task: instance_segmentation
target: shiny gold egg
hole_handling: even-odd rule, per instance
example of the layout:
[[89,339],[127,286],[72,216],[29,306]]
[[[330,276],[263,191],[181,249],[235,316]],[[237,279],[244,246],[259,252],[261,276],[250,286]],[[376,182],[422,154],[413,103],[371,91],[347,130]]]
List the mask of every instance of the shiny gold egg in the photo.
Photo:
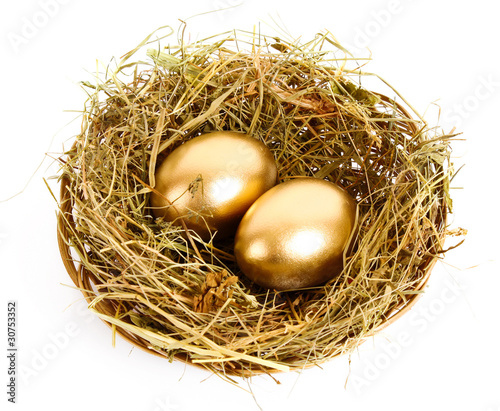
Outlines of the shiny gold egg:
[[274,157],[265,144],[257,139],[242,133],[224,131],[208,133],[194,138],[183,144],[170,153],[158,168],[155,174],[155,188],[160,194],[153,192],[151,196],[151,206],[154,217],[161,217],[178,225],[182,225],[181,218],[188,228],[194,230],[203,240],[209,240],[214,233],[218,239],[233,235],[243,215],[255,200],[277,183],[277,169]]
[[343,254],[348,244],[355,225],[356,213],[356,202],[345,190],[334,184],[321,179],[309,178],[299,178],[279,184],[262,195],[249,209],[241,221],[236,234],[234,252],[237,263],[243,273],[254,282],[269,289],[286,290],[317,286],[338,275],[343,270]]

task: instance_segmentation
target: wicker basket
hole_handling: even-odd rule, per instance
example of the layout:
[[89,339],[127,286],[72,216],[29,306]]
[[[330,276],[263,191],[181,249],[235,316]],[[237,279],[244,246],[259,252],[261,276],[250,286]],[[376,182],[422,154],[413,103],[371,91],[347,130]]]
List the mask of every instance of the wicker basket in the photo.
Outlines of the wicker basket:
[[[135,65],[127,63],[105,82],[107,97],[103,103],[94,98],[74,147],[63,157],[57,239],[65,268],[94,311],[123,338],[135,346],[162,357],[188,362],[221,374],[241,376],[302,369],[350,351],[410,310],[423,292],[436,261],[440,258],[449,208],[448,182],[450,177],[448,136],[432,134],[418,117],[400,103],[374,91],[365,90],[348,77],[361,74],[326,65],[324,53],[305,52],[294,43],[263,43],[251,52],[231,51],[228,38],[221,42],[202,43],[163,55],[156,53],[154,63],[137,73],[129,83],[117,82],[116,77]],[[147,216],[147,170],[153,158],[158,162],[179,144],[203,132],[226,129],[249,132],[264,141],[275,155],[282,181],[299,174],[323,178],[341,185],[359,201],[360,228],[354,253],[347,259],[343,274],[323,286],[291,293],[263,290],[247,281],[231,260],[231,241],[213,248],[194,240],[198,253],[178,235],[180,231]],[[207,292],[225,299],[210,312],[197,313],[192,302]],[[197,94],[179,111],[180,102],[190,86]],[[207,285],[206,276],[208,272],[220,275],[215,285]],[[148,112],[148,122],[143,128],[135,119]],[[119,178],[129,194],[113,188]],[[112,182],[105,183],[105,173],[113,168]],[[224,284],[224,278],[238,276],[238,282]],[[147,272],[137,266],[147,261]],[[134,123],[136,134],[125,128]]]

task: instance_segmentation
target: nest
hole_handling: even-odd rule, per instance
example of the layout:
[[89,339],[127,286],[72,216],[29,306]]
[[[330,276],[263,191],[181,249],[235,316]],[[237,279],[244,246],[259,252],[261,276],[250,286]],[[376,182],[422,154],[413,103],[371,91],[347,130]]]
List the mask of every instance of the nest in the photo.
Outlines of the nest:
[[[442,255],[447,215],[450,211],[449,182],[453,171],[449,162],[451,136],[431,128],[394,89],[379,77],[363,71],[359,63],[328,34],[319,35],[307,44],[243,32],[233,32],[191,44],[180,44],[162,49],[148,38],[93,84],[84,84],[89,93],[80,132],[73,145],[61,158],[58,241],[65,268],[93,311],[119,335],[134,345],[160,356],[202,366],[220,375],[245,377],[261,373],[304,369],[350,351],[409,310],[423,291],[435,263]],[[277,162],[280,182],[303,175],[331,181],[346,189],[358,202],[358,226],[353,254],[346,256],[343,273],[320,287],[284,292],[263,289],[245,279],[234,262],[232,241],[204,242],[194,233],[153,217],[148,204],[155,167],[176,147],[202,133],[218,130],[241,131],[260,139],[270,148]],[[389,93],[368,90],[363,84],[367,78],[377,80]],[[150,43],[147,60],[130,62],[132,57]]]

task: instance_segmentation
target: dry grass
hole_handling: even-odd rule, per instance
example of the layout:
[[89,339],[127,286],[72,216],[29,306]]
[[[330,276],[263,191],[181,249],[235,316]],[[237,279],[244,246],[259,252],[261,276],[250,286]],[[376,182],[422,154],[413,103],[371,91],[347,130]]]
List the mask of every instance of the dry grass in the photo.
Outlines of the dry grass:
[[[447,214],[451,205],[448,186],[452,171],[449,161],[451,136],[429,128],[404,100],[379,77],[363,71],[358,60],[346,53],[329,34],[319,35],[307,44],[242,32],[231,32],[193,44],[183,44],[161,50],[157,42],[147,51],[150,61],[129,62],[138,53],[145,60],[144,47],[149,39],[125,56],[113,72],[110,68],[103,79],[86,85],[90,92],[80,132],[71,149],[62,156],[59,228],[59,246],[68,272],[93,309],[114,331],[137,346],[170,359],[175,358],[197,364],[222,375],[247,375],[301,369],[350,351],[406,311],[423,290],[435,261],[441,257]],[[264,141],[276,157],[281,181],[298,176],[312,176],[338,183],[359,201],[359,227],[354,252],[346,261],[344,273],[324,286],[292,292],[265,291],[248,282],[235,265],[230,240],[225,243],[205,243],[192,232],[186,238],[181,228],[153,219],[148,204],[155,167],[175,146],[203,132],[219,130],[243,131]],[[360,86],[367,76],[378,80],[398,101]]]

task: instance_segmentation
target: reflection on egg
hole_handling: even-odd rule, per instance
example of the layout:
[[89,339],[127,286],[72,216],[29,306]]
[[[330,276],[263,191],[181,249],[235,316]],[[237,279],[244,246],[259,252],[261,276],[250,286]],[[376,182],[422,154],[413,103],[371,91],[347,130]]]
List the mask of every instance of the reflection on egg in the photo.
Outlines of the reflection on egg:
[[160,194],[153,192],[151,196],[151,208],[155,217],[161,217],[180,226],[182,218],[186,225],[206,241],[217,231],[216,239],[233,235],[243,215],[255,200],[277,183],[277,167],[273,156],[264,143],[246,134],[234,132],[213,132],[196,137],[180,146],[170,153],[157,170],[155,174],[156,183],[155,188]]
[[343,270],[343,253],[347,246],[355,224],[356,212],[356,203],[345,191],[336,185],[321,179],[309,178],[300,178],[279,184],[262,195],[249,209],[241,221],[235,237],[235,255],[238,266],[246,276],[256,283],[264,287],[277,290],[288,290],[318,285],[338,275]]

